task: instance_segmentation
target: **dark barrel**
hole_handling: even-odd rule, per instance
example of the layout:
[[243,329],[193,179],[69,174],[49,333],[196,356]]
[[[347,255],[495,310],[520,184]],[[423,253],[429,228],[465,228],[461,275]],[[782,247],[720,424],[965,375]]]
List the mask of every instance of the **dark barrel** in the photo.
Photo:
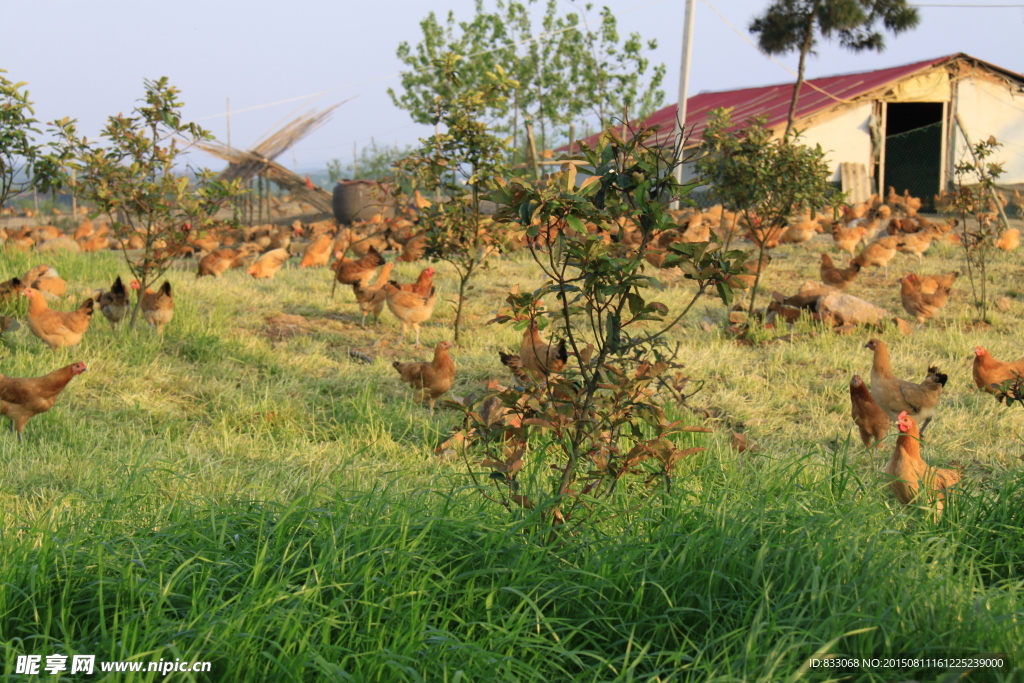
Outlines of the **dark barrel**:
[[367,220],[379,213],[386,218],[393,218],[395,205],[393,197],[385,195],[379,183],[375,181],[359,180],[338,181],[333,191],[332,202],[333,213],[339,224],[350,224],[356,221]]

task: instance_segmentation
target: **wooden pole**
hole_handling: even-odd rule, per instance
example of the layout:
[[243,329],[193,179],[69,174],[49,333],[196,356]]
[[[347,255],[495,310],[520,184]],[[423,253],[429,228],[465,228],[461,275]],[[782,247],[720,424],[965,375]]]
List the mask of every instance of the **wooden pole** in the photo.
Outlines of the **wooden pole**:
[[575,141],[575,124],[570,123],[569,128],[569,132],[568,155],[571,157],[573,154],[573,148]]
[[258,177],[259,190],[258,225],[264,224],[263,217],[264,203],[266,180],[261,176]]
[[536,147],[532,121],[526,120],[525,126],[532,163],[535,175],[535,179],[540,180],[540,167]]
[[76,169],[72,169],[71,174],[71,190],[72,212],[73,218],[77,221],[78,214],[77,199],[75,192],[76,180],[77,176],[76,173]]
[[886,160],[887,138],[886,134],[887,130],[887,120],[888,102],[883,102],[881,108],[881,136],[880,134],[881,145],[879,153],[878,184],[877,192],[880,198],[885,198],[885,180]]

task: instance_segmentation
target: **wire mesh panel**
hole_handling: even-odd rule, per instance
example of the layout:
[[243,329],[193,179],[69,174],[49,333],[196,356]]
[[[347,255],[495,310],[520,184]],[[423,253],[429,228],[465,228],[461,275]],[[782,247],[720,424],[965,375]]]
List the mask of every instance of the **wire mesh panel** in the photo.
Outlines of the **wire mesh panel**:
[[939,192],[942,139],[942,123],[938,122],[906,132],[886,137],[884,187],[879,189],[883,197],[891,186],[901,195],[907,189],[912,196],[922,199],[922,212],[934,212],[934,195]]

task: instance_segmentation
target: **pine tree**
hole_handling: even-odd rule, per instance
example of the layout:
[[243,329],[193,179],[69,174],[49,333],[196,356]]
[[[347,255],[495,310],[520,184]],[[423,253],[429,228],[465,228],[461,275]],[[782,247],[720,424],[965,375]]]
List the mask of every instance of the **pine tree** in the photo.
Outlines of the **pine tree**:
[[884,36],[876,27],[880,21],[883,27],[895,35],[916,27],[920,18],[916,9],[907,5],[906,0],[775,0],[763,14],[752,21],[748,30],[757,35],[760,48],[768,54],[778,55],[797,50],[800,54],[798,72],[787,121],[786,136],[790,134],[794,124],[800,90],[804,80],[806,57],[811,53],[819,38],[831,39],[838,38],[840,45],[855,52],[866,50],[884,51]]

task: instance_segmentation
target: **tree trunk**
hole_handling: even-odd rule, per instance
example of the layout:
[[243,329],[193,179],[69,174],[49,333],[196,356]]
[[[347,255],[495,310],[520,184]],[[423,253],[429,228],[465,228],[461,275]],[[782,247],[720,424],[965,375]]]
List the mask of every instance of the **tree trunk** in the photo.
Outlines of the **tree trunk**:
[[456,317],[454,325],[454,342],[457,347],[460,342],[460,337],[461,317],[463,306],[465,289],[472,272],[471,270],[467,270],[464,275],[460,276],[459,291],[459,297],[456,308]]
[[140,287],[138,291],[137,301],[132,311],[132,315],[129,324],[129,330],[133,330],[135,326],[141,306],[144,293],[148,285],[147,279],[144,274],[142,277],[138,278],[140,281]]
[[799,96],[800,91],[804,78],[806,62],[806,58],[813,44],[813,40],[815,24],[815,12],[817,8],[817,2],[809,15],[803,43],[800,49],[800,54],[797,77],[794,87],[784,138],[788,138],[794,127]]

